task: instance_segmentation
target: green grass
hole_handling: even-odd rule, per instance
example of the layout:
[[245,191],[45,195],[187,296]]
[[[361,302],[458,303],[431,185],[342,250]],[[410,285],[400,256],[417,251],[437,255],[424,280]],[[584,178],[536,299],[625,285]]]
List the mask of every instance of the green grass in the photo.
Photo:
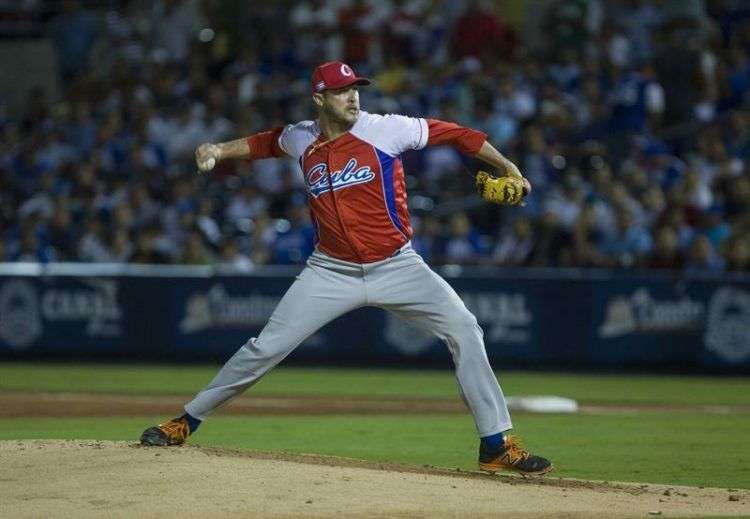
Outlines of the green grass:
[[[661,375],[604,375],[536,373],[510,371],[497,373],[506,394],[554,394],[592,403],[618,402],[729,405],[750,405],[750,377],[665,376]],[[140,394],[192,394],[205,385],[218,370],[218,366],[90,365],[0,363],[0,391],[47,391],[100,392]],[[412,371],[390,370],[282,368],[273,371],[252,390],[257,395],[312,395],[453,398],[457,395],[456,384],[451,371]]]
[[[746,417],[687,415],[621,416],[552,416],[524,415],[516,418],[517,431],[531,449],[552,458],[557,468],[554,475],[560,476],[613,481],[629,481],[700,486],[750,488],[750,460],[747,447],[748,421]],[[195,444],[245,449],[326,454],[370,460],[476,470],[476,442],[472,422],[468,415],[369,416],[274,416],[252,417],[217,416],[205,424],[193,439]],[[38,438],[136,440],[143,429],[161,417],[142,418],[12,419],[0,420],[0,439]]]
[[[578,478],[708,486],[750,488],[750,415],[703,415],[696,413],[649,412],[630,415],[540,415],[520,414],[515,417],[516,430],[532,449],[554,460],[557,475]],[[475,469],[476,439],[469,413],[453,415],[278,416],[237,417],[217,416],[204,425],[194,441],[198,444],[259,450],[317,453],[380,461]],[[499,377],[506,394],[556,394],[591,403],[625,402],[636,403],[750,405],[750,378],[731,377],[603,375],[501,372]],[[0,363],[0,391],[56,391],[191,395],[213,378],[218,366],[94,365]],[[278,368],[251,390],[258,395],[310,395],[433,398],[458,398],[452,371],[422,371]],[[0,439],[38,438],[135,440],[146,426],[162,418],[0,419]]]

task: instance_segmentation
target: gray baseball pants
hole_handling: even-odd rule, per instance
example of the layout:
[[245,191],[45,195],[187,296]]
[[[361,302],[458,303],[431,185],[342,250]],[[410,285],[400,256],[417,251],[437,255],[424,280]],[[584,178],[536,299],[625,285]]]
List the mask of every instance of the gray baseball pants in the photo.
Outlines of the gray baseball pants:
[[483,342],[483,333],[476,320],[450,285],[432,270],[407,242],[392,258],[368,264],[357,264],[336,259],[317,251],[311,255],[306,266],[286,293],[257,338],[251,338],[225,364],[212,381],[185,406],[185,411],[202,421],[217,408],[245,391],[287,356],[304,340],[330,321],[359,307],[370,306],[382,308],[433,333],[446,343],[453,358],[460,395],[473,414],[479,436],[484,437],[510,429],[512,425],[504,396],[488,361]]

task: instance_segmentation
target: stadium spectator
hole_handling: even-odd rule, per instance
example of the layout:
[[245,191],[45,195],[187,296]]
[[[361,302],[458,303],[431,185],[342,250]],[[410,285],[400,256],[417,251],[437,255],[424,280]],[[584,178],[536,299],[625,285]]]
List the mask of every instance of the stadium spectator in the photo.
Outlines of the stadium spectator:
[[539,220],[536,230],[536,242],[532,252],[530,266],[545,267],[556,266],[560,264],[562,258],[562,252],[566,247],[569,240],[569,235],[563,231],[554,213],[548,212],[543,215]]
[[652,239],[650,233],[643,227],[635,222],[629,209],[621,206],[616,213],[616,231],[606,238],[602,246],[603,252],[615,261],[616,266],[630,267],[641,263],[643,258],[649,253],[652,247]]
[[339,30],[343,35],[343,54],[345,62],[350,63],[358,69],[366,68],[372,54],[376,35],[382,21],[381,14],[376,3],[371,3],[366,0],[353,0],[350,5],[343,4],[338,13],[338,24]]
[[45,229],[45,235],[50,246],[54,249],[56,258],[60,261],[72,261],[76,259],[76,254],[75,247],[76,237],[73,230],[73,220],[67,199],[61,198],[55,202],[52,212]]
[[62,5],[62,12],[50,23],[50,34],[56,48],[60,72],[64,81],[69,81],[88,67],[91,53],[97,33],[97,21],[94,14],[82,8],[80,2],[76,0],[63,0]]
[[273,262],[277,264],[303,264],[314,249],[314,238],[315,232],[310,222],[308,208],[302,204],[298,204],[291,208],[289,221],[281,222],[273,244]]
[[467,4],[466,9],[456,21],[453,30],[451,45],[454,57],[461,59],[469,56],[491,62],[493,53],[505,57],[512,55],[513,45],[513,37],[508,27],[489,9],[484,7],[479,0],[470,0]]
[[198,230],[192,230],[187,236],[180,260],[180,263],[191,265],[209,265],[213,263],[213,259],[204,242],[203,237]]
[[708,238],[703,235],[697,235],[693,241],[686,259],[684,268],[686,272],[712,272],[724,270],[724,262],[716,253],[713,246]]
[[483,239],[472,225],[468,217],[465,213],[460,212],[453,215],[450,220],[448,234],[445,241],[443,259],[446,263],[455,264],[471,264],[478,263],[487,252],[487,247]]
[[557,223],[567,230],[571,230],[579,216],[584,198],[584,194],[581,183],[580,177],[573,173],[569,173],[562,182],[562,186],[556,186],[550,192],[545,205],[545,212],[555,215]]
[[198,10],[198,2],[194,0],[161,0],[154,3],[152,18],[152,35],[154,52],[159,52],[159,56],[171,61],[183,61],[187,58],[191,43],[198,30],[200,22]]
[[498,234],[498,238],[492,254],[492,259],[495,264],[509,266],[522,266],[527,264],[534,246],[535,241],[534,230],[530,221],[528,218],[521,216],[514,220],[510,229],[503,228]]
[[122,228],[118,228],[110,238],[108,245],[110,253],[110,261],[114,263],[128,263],[133,253],[133,246],[127,229]]
[[746,271],[750,270],[750,241],[746,238],[739,236],[730,239],[729,242],[726,246],[726,255],[727,259],[726,268],[729,271]]
[[594,207],[590,205],[586,205],[581,210],[569,231],[571,245],[563,247],[559,252],[560,254],[559,261],[561,265],[568,266],[579,265],[589,267],[606,265],[607,259],[600,251],[597,242],[601,240],[596,224]]
[[220,267],[227,267],[243,271],[250,271],[253,267],[253,263],[248,256],[241,252],[237,239],[233,237],[226,237],[219,246],[219,253],[215,264]]
[[653,251],[647,259],[645,264],[648,268],[655,269],[680,269],[683,265],[683,258],[678,245],[678,236],[674,229],[668,226],[663,226],[657,230],[654,245]]
[[440,234],[441,232],[441,222],[435,217],[428,214],[421,216],[417,216],[413,219],[412,224],[414,232],[413,245],[414,248],[427,263],[438,263],[442,262],[442,246]]

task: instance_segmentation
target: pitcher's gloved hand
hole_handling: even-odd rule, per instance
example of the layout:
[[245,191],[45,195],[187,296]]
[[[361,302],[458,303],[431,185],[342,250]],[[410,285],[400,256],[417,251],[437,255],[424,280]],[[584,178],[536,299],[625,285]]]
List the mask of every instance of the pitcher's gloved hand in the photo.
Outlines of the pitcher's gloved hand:
[[524,197],[528,192],[527,184],[522,177],[511,176],[495,177],[484,171],[479,171],[476,176],[476,185],[479,195],[486,201],[503,205],[516,205],[521,203]]

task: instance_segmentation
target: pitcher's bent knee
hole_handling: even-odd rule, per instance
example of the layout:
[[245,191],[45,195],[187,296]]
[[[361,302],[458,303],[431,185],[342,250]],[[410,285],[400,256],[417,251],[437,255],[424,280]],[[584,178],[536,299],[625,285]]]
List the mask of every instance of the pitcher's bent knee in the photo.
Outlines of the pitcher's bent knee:
[[475,316],[467,310],[457,314],[448,321],[448,331],[447,335],[456,343],[463,347],[464,345],[468,346],[472,344],[483,348],[483,332]]

